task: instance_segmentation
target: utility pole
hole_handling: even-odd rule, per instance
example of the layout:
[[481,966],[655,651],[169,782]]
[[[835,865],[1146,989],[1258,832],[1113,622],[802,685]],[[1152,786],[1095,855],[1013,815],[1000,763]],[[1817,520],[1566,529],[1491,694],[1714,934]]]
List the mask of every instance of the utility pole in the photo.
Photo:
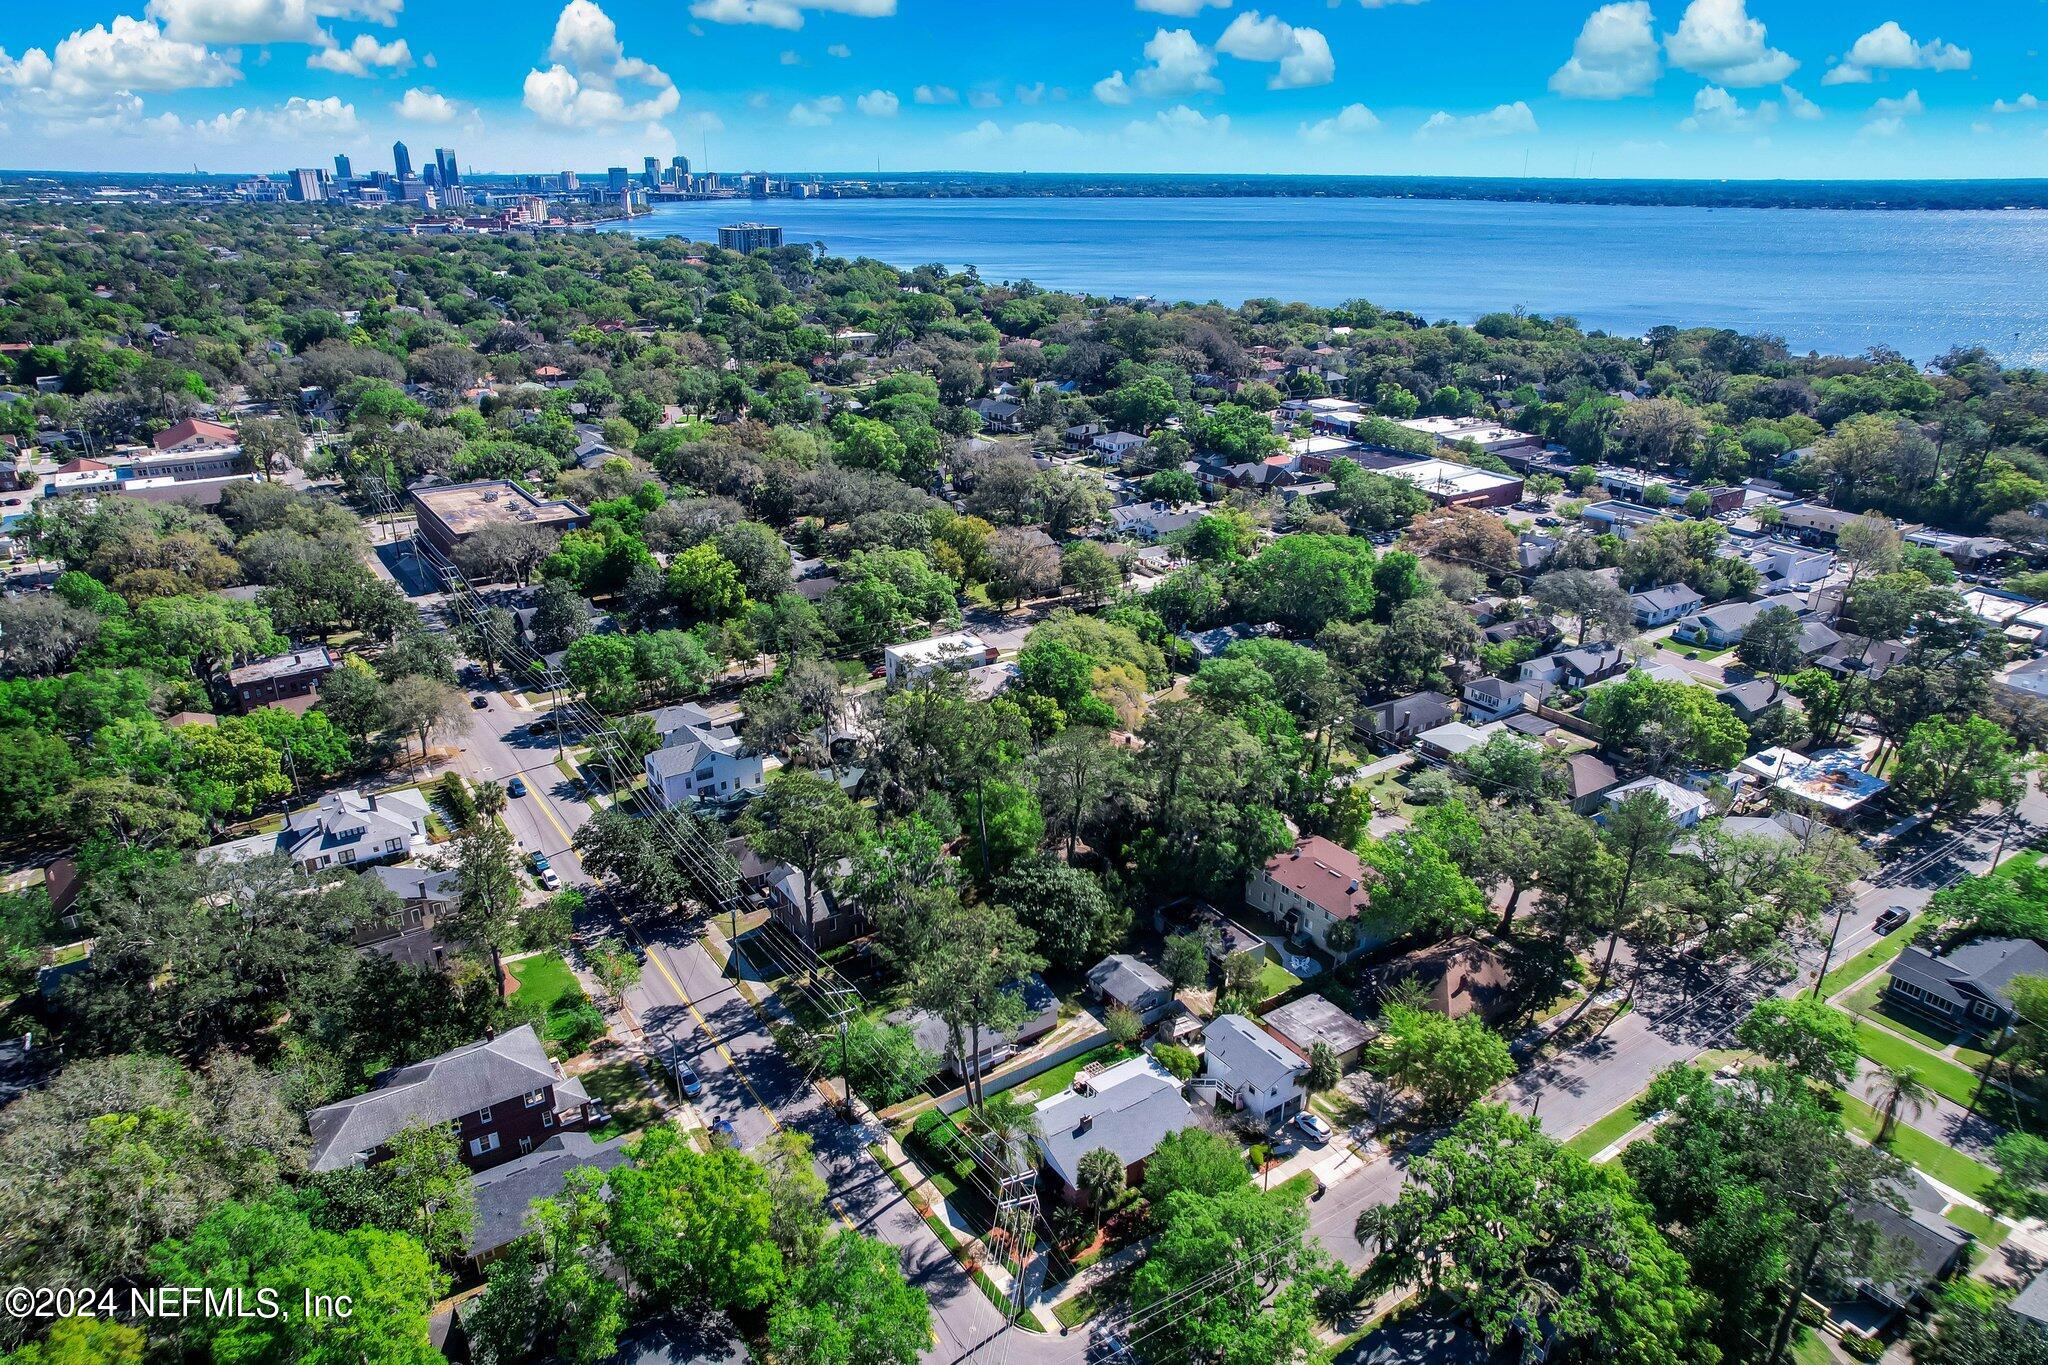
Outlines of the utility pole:
[[1821,998],[1821,983],[1827,973],[1848,909],[1852,903],[1847,897],[1840,897],[1834,923],[1825,949],[1822,963],[1814,978],[1813,997],[1817,1000]]

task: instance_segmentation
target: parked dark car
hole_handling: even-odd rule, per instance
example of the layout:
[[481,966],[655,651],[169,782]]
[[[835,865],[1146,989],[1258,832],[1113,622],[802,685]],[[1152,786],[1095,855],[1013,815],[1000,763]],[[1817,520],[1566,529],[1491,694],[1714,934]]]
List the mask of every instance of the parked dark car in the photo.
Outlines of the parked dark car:
[[1905,925],[1912,917],[1912,911],[1902,906],[1894,906],[1885,910],[1874,922],[1873,929],[1878,935],[1888,935]]

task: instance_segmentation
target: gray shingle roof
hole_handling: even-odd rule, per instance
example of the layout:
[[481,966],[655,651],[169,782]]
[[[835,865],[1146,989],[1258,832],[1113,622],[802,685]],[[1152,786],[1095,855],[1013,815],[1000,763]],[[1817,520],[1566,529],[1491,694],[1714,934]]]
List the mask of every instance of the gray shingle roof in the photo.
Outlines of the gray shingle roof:
[[522,1157],[472,1177],[476,1212],[468,1244],[471,1257],[485,1256],[524,1235],[527,1212],[535,1200],[555,1197],[563,1191],[568,1172],[588,1165],[607,1172],[626,1160],[620,1142],[601,1145],[584,1132],[559,1133]]
[[307,1118],[314,1145],[309,1167],[316,1172],[343,1168],[372,1152],[401,1130],[414,1124],[451,1122],[484,1107],[516,1099],[543,1086],[553,1086],[557,1106],[588,1103],[588,1094],[577,1080],[558,1077],[531,1025],[523,1025],[496,1038],[474,1043],[385,1074],[371,1091],[312,1111]]
[[1140,960],[1127,954],[1117,954],[1106,958],[1091,969],[1088,975],[1090,986],[1110,999],[1120,1001],[1134,1000],[1152,992],[1169,990],[1171,984],[1165,976]]
[[2030,939],[1986,938],[1969,942],[1938,956],[1916,945],[1908,947],[1895,961],[1891,974],[1951,1000],[1967,997],[1968,992],[1958,990],[1959,982],[2010,1007],[2005,988],[2019,975],[2048,975],[2048,950]]
[[1102,1147],[1114,1152],[1126,1167],[1148,1158],[1167,1135],[1192,1125],[1195,1113],[1182,1096],[1179,1082],[1147,1056],[1123,1062],[1098,1076],[1092,1093],[1066,1092],[1037,1106],[1039,1132],[1033,1137],[1048,1166],[1069,1185],[1074,1185],[1080,1159],[1088,1152]]
[[1260,1090],[1283,1088],[1305,1070],[1305,1063],[1270,1034],[1251,1021],[1239,1015],[1224,1015],[1210,1022],[1204,1032],[1204,1042],[1209,1061],[1229,1073],[1232,1078]]

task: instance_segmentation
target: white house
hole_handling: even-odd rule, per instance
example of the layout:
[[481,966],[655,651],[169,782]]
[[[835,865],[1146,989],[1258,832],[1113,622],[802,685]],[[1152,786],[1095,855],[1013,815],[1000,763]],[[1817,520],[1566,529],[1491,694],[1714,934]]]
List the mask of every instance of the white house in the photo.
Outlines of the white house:
[[378,794],[351,790],[330,794],[314,806],[291,814],[282,829],[202,850],[200,857],[232,862],[245,861],[284,852],[298,868],[310,872],[333,866],[352,866],[402,860],[425,849],[428,842],[428,805],[418,790],[412,789]]
[[1114,431],[1096,435],[1090,442],[1091,448],[1102,454],[1119,458],[1143,446],[1146,440],[1143,436],[1125,431]]
[[1210,1022],[1204,1033],[1204,1077],[1217,1083],[1223,1097],[1242,1110],[1268,1122],[1280,1122],[1299,1112],[1307,1099],[1302,1083],[1308,1069],[1305,1061],[1256,1024],[1238,1015],[1224,1015]]
[[889,686],[900,686],[938,670],[959,671],[980,667],[998,661],[998,651],[988,646],[976,635],[965,631],[887,647],[884,652],[885,676]]
[[1651,792],[1663,801],[1674,823],[1681,828],[1692,828],[1713,810],[1711,798],[1651,775],[1611,789],[1604,794],[1603,801],[1610,809],[1641,792]]
[[741,793],[758,791],[764,786],[764,765],[761,756],[748,750],[731,727],[718,725],[701,708],[688,704],[656,711],[654,721],[663,738],[663,746],[644,757],[644,768],[650,785],[664,808],[697,801],[727,798]]

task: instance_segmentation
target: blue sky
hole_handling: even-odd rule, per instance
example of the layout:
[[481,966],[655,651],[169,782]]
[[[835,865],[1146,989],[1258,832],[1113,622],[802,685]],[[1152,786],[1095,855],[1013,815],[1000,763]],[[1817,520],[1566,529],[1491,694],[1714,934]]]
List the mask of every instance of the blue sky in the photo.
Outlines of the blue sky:
[[1617,0],[977,0],[88,0],[0,7],[0,165],[18,168],[276,170],[351,154],[358,169],[388,167],[391,140],[403,136],[419,161],[444,144],[480,171],[591,170],[679,152],[717,169],[1203,171],[1724,177],[2032,177],[2048,175],[2048,0]]

